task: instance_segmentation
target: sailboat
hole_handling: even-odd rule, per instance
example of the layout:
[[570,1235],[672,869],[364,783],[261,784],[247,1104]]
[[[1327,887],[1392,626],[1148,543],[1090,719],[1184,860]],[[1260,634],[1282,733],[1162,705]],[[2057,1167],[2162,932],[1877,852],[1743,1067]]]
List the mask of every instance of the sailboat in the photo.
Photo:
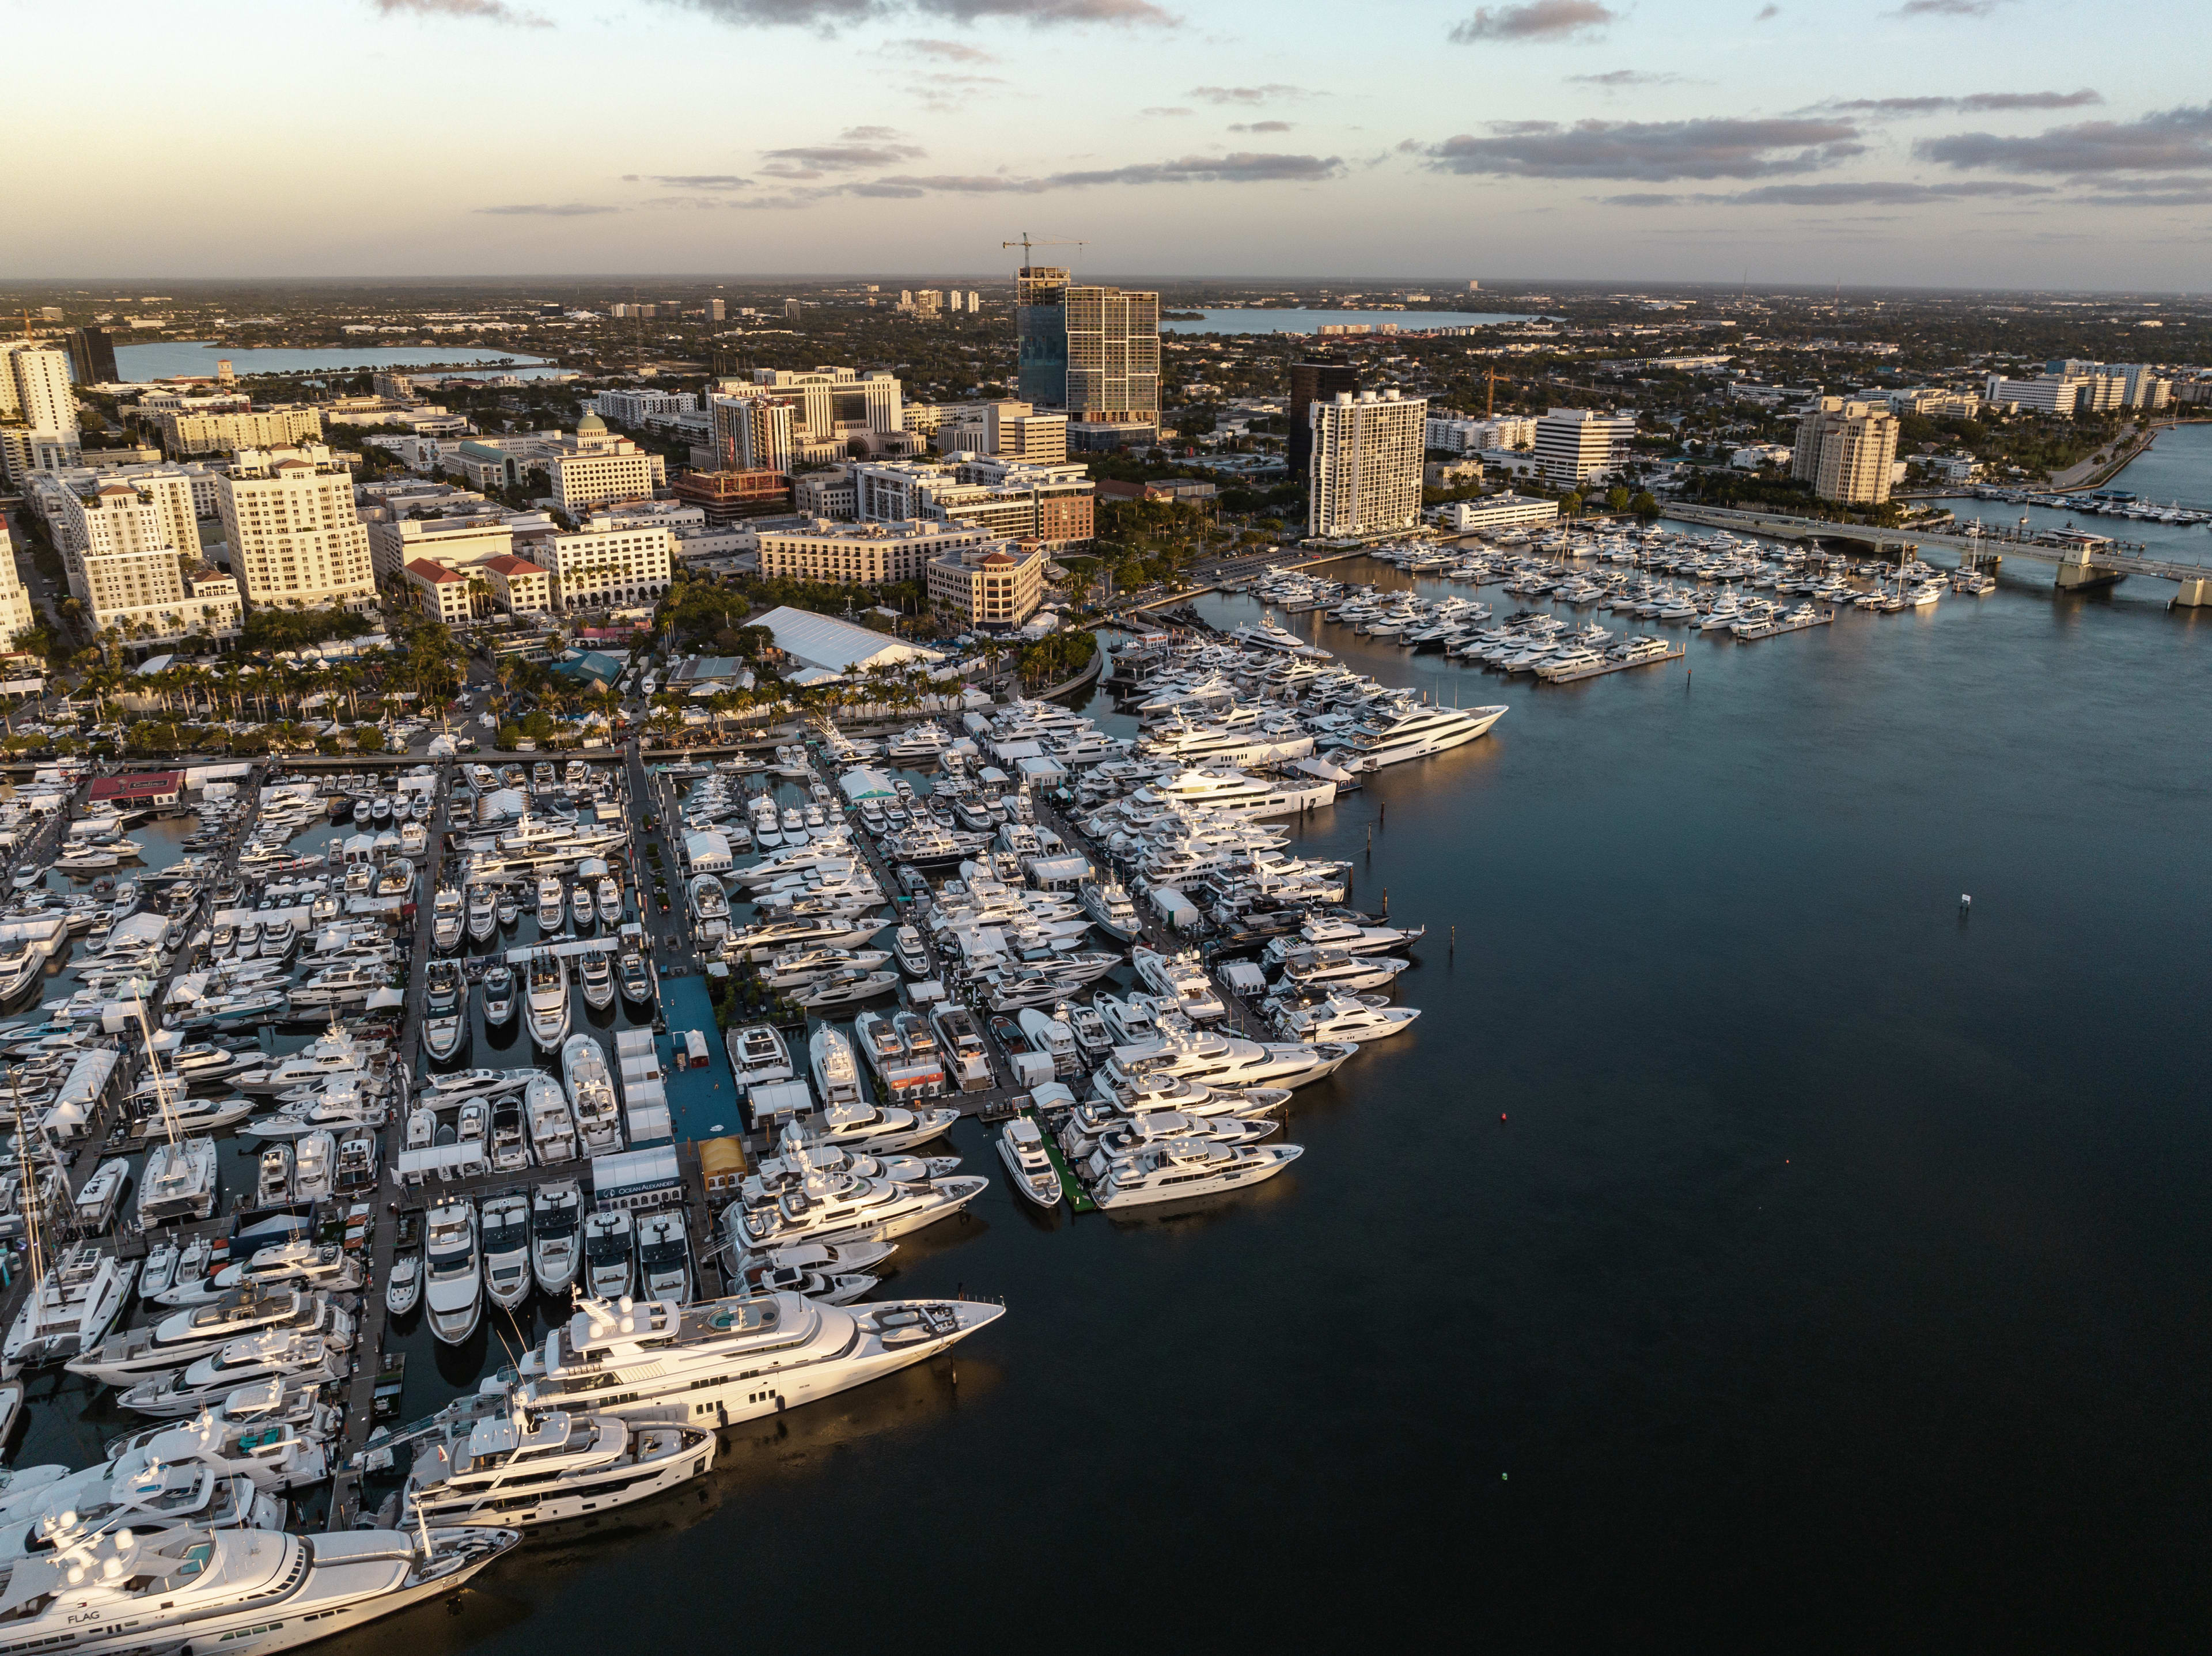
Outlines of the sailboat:
[[167,1137],[149,1151],[142,1178],[137,1204],[138,1222],[143,1229],[185,1219],[204,1220],[211,1216],[217,1201],[219,1174],[216,1147],[212,1137],[180,1135],[173,1089],[179,1083],[163,1071],[160,1059],[153,1052],[143,998],[135,1004],[147,1050],[149,1069]]

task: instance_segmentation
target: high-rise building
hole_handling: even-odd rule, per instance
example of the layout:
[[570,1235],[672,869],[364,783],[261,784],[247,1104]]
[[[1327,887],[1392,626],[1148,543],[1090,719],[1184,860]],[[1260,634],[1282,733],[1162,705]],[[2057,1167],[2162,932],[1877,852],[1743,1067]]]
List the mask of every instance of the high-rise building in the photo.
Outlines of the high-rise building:
[[248,604],[302,608],[342,607],[371,611],[377,600],[368,531],[356,508],[350,472],[319,444],[305,447],[240,451],[219,487],[217,504],[233,568]]
[[794,430],[796,412],[791,402],[769,395],[756,393],[739,396],[714,396],[711,399],[716,464],[724,471],[770,471],[787,475],[794,465],[796,447]]
[[1025,265],[1017,276],[1019,399],[1067,414],[1071,448],[1105,447],[1148,439],[1158,424],[1158,294],[1070,283],[1066,270]]
[[1289,476],[1295,480],[1309,479],[1312,451],[1312,435],[1309,410],[1316,400],[1332,400],[1341,393],[1358,394],[1360,388],[1357,368],[1338,357],[1293,361],[1291,366],[1287,417],[1289,427],[1287,453]]
[[980,313],[980,300],[978,293],[973,289],[967,292],[967,310],[971,314]]
[[1571,488],[1614,470],[1627,462],[1636,427],[1635,416],[1626,413],[1611,415],[1591,409],[1553,408],[1535,422],[1534,452],[1537,470],[1552,483]]
[[1899,428],[1899,420],[1883,405],[1825,397],[1801,417],[1791,460],[1791,478],[1809,482],[1820,498],[1844,503],[1876,505],[1889,499]]
[[1309,533],[1317,537],[1364,536],[1394,532],[1415,526],[1420,519],[1426,399],[1402,399],[1395,390],[1378,394],[1340,392],[1330,399],[1313,401],[1309,409],[1311,443]]
[[21,579],[13,554],[13,542],[5,514],[0,514],[0,643],[13,645],[21,634],[36,625],[37,617],[28,593]]
[[23,342],[0,345],[0,464],[10,485],[23,489],[31,476],[76,465],[81,447],[67,353]]
[[291,446],[311,442],[323,435],[321,412],[313,407],[288,405],[248,412],[198,413],[167,408],[153,412],[165,451],[173,457]]
[[73,330],[68,337],[68,354],[77,383],[86,385],[120,382],[112,334],[104,330],[88,326]]
[[794,298],[787,300],[784,307],[784,313],[787,319],[795,321],[800,319],[802,315],[802,301]]
[[[222,633],[239,625],[239,594],[235,580],[201,566],[196,526],[190,519],[190,488],[179,473],[155,473],[132,481],[84,479],[76,488],[46,488],[41,507],[52,513],[57,545],[63,550],[68,585],[98,633],[113,628],[126,639],[179,637],[195,630]],[[176,524],[179,484],[186,516],[181,534]]]
[[717,298],[708,300],[706,306],[707,319],[714,322],[720,322],[726,319],[726,301]]

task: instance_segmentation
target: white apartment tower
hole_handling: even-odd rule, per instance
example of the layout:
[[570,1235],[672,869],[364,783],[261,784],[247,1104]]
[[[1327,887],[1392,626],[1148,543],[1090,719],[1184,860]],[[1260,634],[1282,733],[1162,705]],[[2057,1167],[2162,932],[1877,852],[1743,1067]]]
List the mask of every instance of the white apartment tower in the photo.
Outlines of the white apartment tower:
[[1312,436],[1309,533],[1316,537],[1375,536],[1412,528],[1419,522],[1427,403],[1425,399],[1402,399],[1395,390],[1382,392],[1340,392],[1332,399],[1316,399],[1308,409]]
[[374,609],[376,593],[368,532],[356,510],[350,472],[323,446],[299,449],[242,450],[218,494],[218,508],[231,554],[231,564],[247,604],[311,609],[337,606],[364,610]]
[[19,636],[36,624],[37,617],[28,593],[20,578],[13,554],[13,543],[4,513],[0,515],[0,644],[12,645]]
[[1791,477],[1812,483],[1815,494],[1822,499],[1852,504],[1878,504],[1889,499],[1900,422],[1884,405],[1825,397],[1801,417],[1792,455]]
[[33,472],[58,470],[76,464],[80,446],[67,352],[21,342],[0,346],[0,464],[9,483],[21,490]]
[[187,543],[180,546],[173,519],[173,491],[156,493],[113,477],[79,489],[64,490],[56,502],[57,539],[63,549],[71,594],[84,606],[95,631],[114,629],[128,639],[180,636],[197,628],[218,633],[234,628],[240,618],[237,585],[232,579],[201,567],[196,527]]

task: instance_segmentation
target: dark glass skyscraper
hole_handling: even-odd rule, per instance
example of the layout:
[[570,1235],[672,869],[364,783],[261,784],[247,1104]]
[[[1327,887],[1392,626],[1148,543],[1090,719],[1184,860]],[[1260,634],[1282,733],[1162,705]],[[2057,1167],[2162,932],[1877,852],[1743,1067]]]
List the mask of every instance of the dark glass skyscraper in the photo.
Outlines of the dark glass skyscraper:
[[1290,391],[1286,413],[1289,423],[1287,458],[1290,478],[1296,481],[1310,480],[1312,446],[1309,409],[1315,400],[1332,400],[1340,392],[1359,393],[1358,368],[1338,358],[1292,361],[1290,370]]
[[68,335],[68,351],[75,379],[80,385],[113,383],[120,381],[112,336],[104,330],[87,326],[74,330]]
[[1063,297],[1071,273],[1064,268],[1024,266],[1017,276],[1018,398],[1034,404],[1058,409],[1066,406],[1068,355]]

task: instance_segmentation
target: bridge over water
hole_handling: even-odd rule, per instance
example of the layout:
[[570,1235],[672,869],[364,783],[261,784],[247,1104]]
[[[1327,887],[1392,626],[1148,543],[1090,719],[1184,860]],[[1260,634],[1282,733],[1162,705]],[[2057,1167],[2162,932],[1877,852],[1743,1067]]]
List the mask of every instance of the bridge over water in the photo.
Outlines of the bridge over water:
[[1960,559],[2021,558],[2055,566],[2057,589],[2069,591],[2112,585],[2130,575],[2176,582],[2179,589],[2170,602],[2176,607],[2212,607],[2212,563],[2156,558],[2095,544],[2057,545],[1993,534],[1971,535],[1841,524],[1826,520],[1698,506],[1674,505],[1666,507],[1667,516],[1714,527],[1784,539],[1855,542],[1878,550],[1902,546],[1920,552],[1947,550]]

